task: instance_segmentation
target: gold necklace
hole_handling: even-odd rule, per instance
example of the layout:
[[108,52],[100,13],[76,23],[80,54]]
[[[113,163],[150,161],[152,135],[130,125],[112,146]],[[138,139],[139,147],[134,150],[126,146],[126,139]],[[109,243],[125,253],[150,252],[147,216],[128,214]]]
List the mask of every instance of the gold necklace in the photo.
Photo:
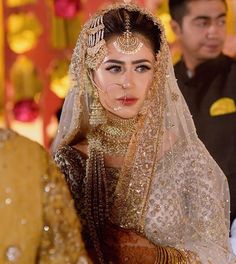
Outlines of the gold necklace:
[[106,263],[102,249],[103,239],[101,235],[105,226],[105,224],[109,215],[108,204],[108,196],[106,180],[106,173],[104,161],[104,154],[117,155],[125,155],[132,136],[135,130],[138,118],[126,119],[120,118],[109,113],[107,113],[107,120],[106,124],[102,124],[92,129],[88,135],[89,151],[89,158],[87,159],[86,170],[86,176],[85,199],[87,206],[87,213],[88,225],[91,233],[91,237],[94,245],[98,260],[100,264]]
[[138,117],[127,119],[121,118],[109,113],[107,115],[107,122],[99,126],[92,130],[88,137],[89,143],[91,147],[101,151],[105,154],[109,154],[111,155],[116,154],[121,155],[125,155],[130,141],[133,134],[135,130],[138,119]]

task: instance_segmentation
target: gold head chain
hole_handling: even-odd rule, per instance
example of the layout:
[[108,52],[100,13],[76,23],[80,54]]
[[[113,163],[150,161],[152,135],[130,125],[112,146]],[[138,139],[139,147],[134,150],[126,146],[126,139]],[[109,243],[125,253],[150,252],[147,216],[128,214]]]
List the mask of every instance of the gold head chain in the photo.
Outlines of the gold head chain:
[[102,61],[106,55],[107,54],[106,43],[104,37],[104,31],[105,27],[103,23],[103,15],[99,16],[93,20],[91,22],[89,29],[87,30],[88,38],[88,42],[86,63],[89,69],[96,69]]

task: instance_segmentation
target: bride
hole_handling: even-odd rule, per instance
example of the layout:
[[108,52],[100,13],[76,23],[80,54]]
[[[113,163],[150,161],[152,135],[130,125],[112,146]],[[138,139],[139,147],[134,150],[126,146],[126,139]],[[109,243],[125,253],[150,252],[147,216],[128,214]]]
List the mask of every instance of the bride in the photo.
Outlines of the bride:
[[132,4],[117,4],[97,13],[84,25],[73,54],[70,70],[71,82],[71,89],[64,103],[58,134],[54,142],[55,159],[65,176],[76,205],[78,215],[82,218],[83,234],[87,249],[95,263],[156,263],[163,264],[186,263],[219,264],[234,263],[229,244],[229,193],[226,178],[197,136],[191,116],[181,93],[176,83],[171,60],[163,28],[160,21],[144,10]]

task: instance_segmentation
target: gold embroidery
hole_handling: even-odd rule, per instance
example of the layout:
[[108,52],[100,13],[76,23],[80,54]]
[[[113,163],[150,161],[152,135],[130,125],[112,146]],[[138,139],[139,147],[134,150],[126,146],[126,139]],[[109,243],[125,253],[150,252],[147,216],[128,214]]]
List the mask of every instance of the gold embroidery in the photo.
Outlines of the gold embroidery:
[[116,154],[121,155],[125,155],[131,138],[135,130],[137,124],[138,118],[129,119],[125,119],[117,117],[111,114],[107,113],[107,123],[103,124],[92,130],[88,137],[89,141],[89,145],[96,149],[101,151],[105,154],[109,154],[113,155]]
[[173,92],[172,91],[171,97],[172,101],[177,101],[179,97],[179,95],[177,93]]
[[[164,86],[162,85],[165,81],[168,57],[168,50],[167,46],[163,44],[161,49],[157,56],[157,61],[155,67],[155,74],[153,83],[153,87],[159,87],[159,89],[150,89],[144,105],[144,114],[141,120],[138,121],[136,133],[132,136],[127,153],[126,154],[124,166],[122,168],[115,194],[114,205],[112,212],[112,221],[119,223],[122,227],[139,230],[139,232],[143,232],[145,217],[145,213],[147,206],[146,202],[151,184],[151,180],[153,173],[153,161],[156,157],[157,149],[160,145],[163,131],[163,115],[165,106],[164,95]],[[136,163],[133,162],[134,153],[140,157],[135,156]],[[137,161],[142,161],[142,164],[141,164]],[[145,137],[145,141],[141,139]],[[136,142],[140,142],[139,146]],[[145,167],[141,165],[145,163]],[[164,43],[166,41],[160,40]]]

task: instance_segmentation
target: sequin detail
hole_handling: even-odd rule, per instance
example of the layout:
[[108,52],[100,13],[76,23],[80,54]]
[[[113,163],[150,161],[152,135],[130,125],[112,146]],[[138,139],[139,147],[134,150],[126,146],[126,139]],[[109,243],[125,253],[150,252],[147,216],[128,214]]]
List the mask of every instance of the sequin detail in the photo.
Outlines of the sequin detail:
[[[158,247],[149,242],[146,237],[142,237],[133,231],[125,230],[111,224],[107,222],[103,239],[103,243],[105,243],[102,247],[104,251],[104,245],[106,246],[105,255],[107,263],[133,263],[137,264],[146,263],[154,263],[163,264],[168,262],[170,264],[186,264],[186,257],[190,253],[184,253],[183,251],[172,248]],[[88,219],[86,215],[88,204],[85,198],[86,194],[85,192],[87,181],[85,177],[86,173],[86,165],[85,158],[81,156],[80,152],[74,148],[69,146],[64,146],[58,150],[55,156],[56,161],[66,177],[69,187],[74,198],[78,214],[83,216],[82,221],[84,225],[83,230],[88,230]],[[114,193],[119,177],[119,169],[113,168],[106,168],[106,174],[109,214],[114,201]],[[85,232],[84,236],[89,252],[92,245],[88,239],[89,236],[92,241],[93,239],[93,234]],[[99,259],[99,263],[103,263],[104,260]],[[147,252],[149,252],[149,256],[145,256]]]
[[19,261],[17,260],[19,260],[22,253],[21,250],[18,246],[11,246],[7,248],[6,253],[6,260],[7,260],[12,263],[15,263]]

